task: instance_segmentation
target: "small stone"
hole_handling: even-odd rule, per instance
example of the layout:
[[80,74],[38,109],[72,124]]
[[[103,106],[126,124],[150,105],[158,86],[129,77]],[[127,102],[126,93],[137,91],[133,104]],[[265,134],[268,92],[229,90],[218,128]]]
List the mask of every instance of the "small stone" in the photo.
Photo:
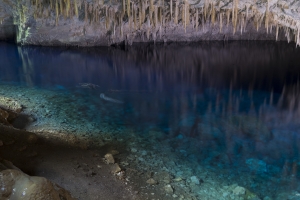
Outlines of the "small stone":
[[173,193],[173,189],[171,185],[169,184],[165,186],[164,189],[166,192],[172,194]]
[[136,153],[137,151],[137,149],[135,148],[131,148],[131,152]]
[[111,172],[115,174],[116,173],[120,172],[121,170],[121,169],[117,163],[115,163],[112,167],[112,171]]
[[193,176],[189,179],[191,179],[191,182],[197,185],[201,184],[200,183],[199,179],[195,176]]
[[115,162],[114,158],[112,154],[109,153],[104,156],[104,160],[106,164],[114,164]]
[[177,182],[182,181],[182,178],[180,177],[178,177],[172,180],[175,182]]
[[0,146],[3,146],[3,143],[0,139]]
[[177,198],[179,196],[175,194],[172,195],[173,198]]
[[157,184],[157,180],[156,182],[153,178],[151,178],[146,181],[146,182],[151,185],[156,185]]
[[233,189],[233,194],[236,195],[244,195],[246,193],[246,189],[244,187],[238,186]]

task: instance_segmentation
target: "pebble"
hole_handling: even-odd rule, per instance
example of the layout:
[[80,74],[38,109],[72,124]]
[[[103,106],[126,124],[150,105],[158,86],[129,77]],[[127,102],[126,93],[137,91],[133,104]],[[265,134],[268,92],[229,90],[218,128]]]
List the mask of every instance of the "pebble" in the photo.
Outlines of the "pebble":
[[117,173],[121,171],[121,169],[117,163],[115,163],[112,167],[112,171],[111,172],[113,173]]
[[167,193],[173,193],[173,189],[171,185],[169,184],[165,186],[164,189]]
[[115,162],[114,158],[112,154],[109,153],[105,155],[104,158],[106,164],[114,164]]

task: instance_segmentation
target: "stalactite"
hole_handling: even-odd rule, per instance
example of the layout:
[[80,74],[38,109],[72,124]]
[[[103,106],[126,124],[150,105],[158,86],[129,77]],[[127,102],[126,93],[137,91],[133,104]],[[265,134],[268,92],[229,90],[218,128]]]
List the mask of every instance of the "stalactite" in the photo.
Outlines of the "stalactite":
[[87,0],[85,0],[85,22],[89,21],[88,20],[88,7]]
[[205,0],[204,7],[204,17],[205,21],[207,17],[207,13],[208,5],[207,0]]
[[153,24],[153,15],[154,9],[153,0],[149,0],[149,12],[150,22],[152,26]]
[[177,26],[178,22],[178,1],[176,1],[175,6],[175,11],[174,22]]
[[172,0],[170,0],[170,21],[172,21]]
[[74,0],[74,4],[75,12],[76,17],[78,18],[78,7],[77,0]]
[[199,18],[198,8],[196,8],[196,31],[198,31],[198,19],[199,21],[198,16]]
[[109,22],[109,12],[108,14],[109,11],[107,5],[105,8],[105,29],[108,30]]
[[145,5],[143,0],[142,0],[141,5],[141,10],[142,14],[141,19],[141,24],[143,24],[146,18],[145,9],[146,11]]
[[214,25],[215,23],[215,7],[213,3],[211,4],[212,8],[211,19],[212,24]]
[[141,29],[142,23],[142,15],[141,6],[141,2],[140,4],[139,10],[138,14],[139,12],[138,17],[139,25],[139,29]]
[[229,8],[226,12],[227,18],[227,26],[228,28],[230,17],[230,11]]
[[154,26],[157,27],[158,23],[158,7],[156,6],[154,6],[154,16],[155,22]]
[[158,20],[162,25],[162,9],[160,6],[158,9]]
[[56,8],[56,27],[58,24],[58,19],[59,13],[58,4],[58,0],[56,0],[55,6]]
[[122,9],[123,14],[125,14],[126,10],[125,0],[122,0],[123,11]]
[[130,16],[130,0],[127,0],[127,13],[129,19]]
[[63,5],[62,0],[59,0],[59,7],[60,9],[59,8],[60,11],[61,16],[63,13]]
[[187,1],[185,0],[184,5],[182,6],[184,6],[182,10],[184,11],[182,11],[184,14],[184,25],[185,33],[186,33],[187,19]]
[[191,22],[190,17],[190,5],[188,1],[189,0],[184,1],[186,2],[185,8],[186,14],[186,24],[187,26],[190,25],[190,20]]
[[150,38],[150,30],[151,26],[150,25],[150,20],[148,15],[147,22],[147,33],[146,33],[148,41]]
[[66,16],[69,17],[70,7],[70,0],[67,0],[66,9]]
[[240,27],[240,29],[241,35],[243,30],[244,18],[242,14],[241,14]]
[[219,15],[219,19],[220,25],[219,23],[220,28],[220,32],[219,30],[220,34],[222,31],[223,21],[222,23],[223,13],[220,13]]
[[123,17],[125,13],[122,13],[119,19],[120,29],[121,40],[123,37]]
[[137,30],[137,10],[135,6],[133,10],[134,11],[133,16],[134,14],[134,29]]
[[265,28],[267,29],[267,33],[268,33],[269,23],[269,0],[267,0],[267,5],[265,15]]

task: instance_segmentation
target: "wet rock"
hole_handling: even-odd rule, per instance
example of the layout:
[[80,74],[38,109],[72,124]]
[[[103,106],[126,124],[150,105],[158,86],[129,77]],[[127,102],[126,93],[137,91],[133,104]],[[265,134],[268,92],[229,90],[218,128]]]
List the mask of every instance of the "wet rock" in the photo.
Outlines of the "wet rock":
[[104,162],[107,164],[114,164],[115,162],[114,158],[112,154],[109,153],[105,155],[104,158]]
[[156,185],[157,183],[157,181],[152,178],[151,178],[146,181],[149,185]]
[[172,194],[174,192],[173,187],[169,184],[165,186],[164,189],[167,193]]
[[114,174],[120,172],[121,170],[120,166],[116,163],[112,166],[112,168],[111,172]]
[[0,96],[0,107],[5,109],[6,110],[11,110],[17,113],[20,113],[22,110],[22,106],[16,101],[10,98],[2,96]]
[[238,186],[234,188],[232,192],[233,192],[234,195],[239,195],[237,196],[241,195],[244,195],[246,193],[246,189],[244,187]]
[[58,200],[62,199],[69,200],[73,200],[72,196],[65,190],[57,185],[52,183],[45,178],[41,177],[33,177],[29,176],[18,170],[12,169],[8,169],[0,172],[1,190],[0,199],[20,199],[29,200],[33,199],[38,200]]
[[201,184],[200,183],[199,179],[195,176],[193,176],[189,179],[191,179],[191,182],[197,185]]

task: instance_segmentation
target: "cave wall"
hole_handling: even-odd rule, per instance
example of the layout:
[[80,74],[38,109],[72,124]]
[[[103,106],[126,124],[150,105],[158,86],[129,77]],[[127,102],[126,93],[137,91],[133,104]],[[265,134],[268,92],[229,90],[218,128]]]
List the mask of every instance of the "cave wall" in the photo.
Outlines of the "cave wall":
[[114,44],[124,43],[130,45],[135,42],[188,42],[206,40],[283,40],[294,41],[299,45],[300,9],[300,2],[289,0],[185,0],[10,0],[2,0],[0,4],[0,40],[14,37],[18,44],[49,45],[98,46],[108,46]]

